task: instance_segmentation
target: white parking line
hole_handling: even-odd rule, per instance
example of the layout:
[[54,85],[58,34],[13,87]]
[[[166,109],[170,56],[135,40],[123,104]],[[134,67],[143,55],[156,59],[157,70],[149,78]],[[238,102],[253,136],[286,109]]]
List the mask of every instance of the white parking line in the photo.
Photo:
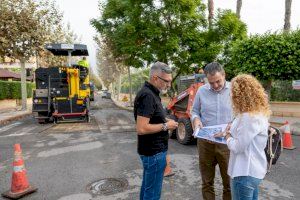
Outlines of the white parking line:
[[87,151],[99,148],[101,148],[103,145],[104,144],[98,141],[97,142],[93,142],[87,143],[71,146],[64,147],[52,149],[47,151],[43,151],[39,152],[37,157],[44,157],[56,156],[62,154],[68,153],[70,152],[74,152]]
[[35,133],[20,132],[21,133],[15,133],[7,135],[1,136],[0,137],[16,137],[17,136],[30,135]]
[[37,128],[37,126],[34,126],[30,127],[25,127],[20,130],[18,130],[18,131],[8,135],[1,135],[0,137],[13,137],[18,136],[29,135],[33,134],[33,132],[29,132],[32,130],[36,128]]
[[19,125],[23,123],[24,122],[17,122],[10,124],[1,128],[0,127],[0,132],[9,130],[10,129]]

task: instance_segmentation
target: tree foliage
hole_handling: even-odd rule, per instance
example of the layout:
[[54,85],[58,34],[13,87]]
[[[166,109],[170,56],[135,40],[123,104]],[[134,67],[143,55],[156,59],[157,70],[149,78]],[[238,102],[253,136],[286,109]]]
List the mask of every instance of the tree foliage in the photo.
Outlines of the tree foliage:
[[[69,24],[68,23],[65,27],[64,24],[60,23],[53,31],[49,36],[49,40],[46,41],[46,43],[64,43],[69,44],[80,43],[80,39],[71,29]],[[38,54],[39,58],[39,66],[45,67],[54,66],[64,66],[67,61],[67,57],[63,56],[56,56],[54,55],[50,52],[44,49],[41,49]]]
[[[19,81],[1,81],[0,79],[0,100],[7,99],[21,99],[21,92],[20,94],[21,88],[21,82]],[[27,92],[27,96],[28,98],[32,97],[32,89],[34,88],[34,84],[30,82],[27,82],[27,88],[26,86]]]
[[[150,68],[144,68],[142,69],[140,71],[140,69],[133,73],[132,73],[131,77],[132,81],[132,90],[134,94],[138,92],[138,90],[140,90],[145,82],[145,81],[149,80],[149,76]],[[129,92],[130,88],[130,84],[127,76],[122,79],[122,92],[127,93]]]
[[109,42],[103,42],[100,37],[95,37],[97,38],[94,38],[96,42],[98,47],[102,47],[97,49],[97,56],[96,54],[98,68],[97,68],[99,76],[103,83],[105,88],[109,88],[110,84],[114,82],[120,77],[122,73],[124,73],[126,69],[124,65],[117,59],[113,58],[111,47]]
[[286,101],[299,102],[300,98],[300,90],[297,90],[293,89],[291,80],[275,80],[272,85],[272,88],[270,94],[270,100],[273,101]]
[[98,89],[102,89],[102,85],[99,79],[98,75],[92,72],[91,74],[90,72],[90,81],[94,83],[95,87]]
[[77,36],[70,30],[69,26],[65,28],[62,22],[63,16],[62,12],[58,9],[54,1],[40,0],[41,1],[27,0],[1,0],[0,11],[0,25],[1,29],[0,34],[0,56],[2,57],[6,56],[12,59],[22,60],[21,59],[27,60],[31,57],[38,55],[40,56],[40,62],[43,66],[53,61],[53,57],[44,50],[45,43],[52,42],[71,42]]
[[49,24],[57,22],[52,18],[50,17],[49,10],[44,9],[45,4],[38,4],[31,0],[2,0],[0,8],[0,24],[1,28],[0,37],[0,56],[6,56],[12,58],[21,60],[22,59],[28,60],[30,57],[35,55],[37,50],[39,50],[44,44],[47,39],[47,33],[51,30]]
[[48,55],[43,53],[45,43],[49,42],[58,32],[61,28],[62,15],[56,7],[53,1],[42,0],[38,1],[32,0],[1,0],[0,9],[0,58],[8,57],[13,60],[16,59],[21,62],[21,83],[22,105],[22,109],[26,110],[26,99],[27,95],[25,69],[25,62],[29,60],[32,57],[39,57],[38,54],[47,56]]
[[[149,1],[139,0],[135,1],[129,0],[108,0],[102,7],[102,17],[99,19],[94,19],[91,23],[105,40],[110,43],[112,53],[114,58],[121,58],[126,66],[141,67],[157,60],[167,63],[176,67],[178,74],[190,72],[190,66],[195,64],[202,65],[216,59],[223,49],[226,43],[224,40],[240,38],[239,34],[246,35],[246,26],[237,19],[236,15],[228,11],[219,13],[213,23],[210,31],[207,26],[208,22],[205,16],[205,5],[199,0],[187,0],[183,1],[165,0],[155,0]],[[237,30],[244,31],[242,34]],[[221,25],[222,29],[218,30]]]
[[291,80],[300,78],[300,69],[299,65],[300,61],[300,30],[289,33],[267,33],[263,35],[256,35],[246,39],[236,42],[233,46],[231,50],[230,57],[230,62],[224,67],[231,69],[235,75],[240,72],[253,74],[256,77],[261,80]]

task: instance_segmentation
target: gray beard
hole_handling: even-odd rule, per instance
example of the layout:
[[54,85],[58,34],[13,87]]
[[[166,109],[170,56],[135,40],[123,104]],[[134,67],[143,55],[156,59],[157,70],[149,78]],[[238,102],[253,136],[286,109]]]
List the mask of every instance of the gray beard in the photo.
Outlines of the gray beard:
[[160,93],[164,95],[165,94],[167,94],[168,90],[166,89],[162,90],[160,90]]

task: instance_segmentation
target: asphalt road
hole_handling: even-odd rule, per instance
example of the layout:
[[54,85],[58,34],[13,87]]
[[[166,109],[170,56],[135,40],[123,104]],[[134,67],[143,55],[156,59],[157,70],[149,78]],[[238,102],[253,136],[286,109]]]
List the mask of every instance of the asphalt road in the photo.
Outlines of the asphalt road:
[[[40,125],[31,117],[0,127],[0,193],[10,189],[11,180],[13,155],[13,146],[16,142],[21,144],[29,181],[33,185],[38,187],[38,191],[23,198],[25,200],[107,200],[124,199],[131,200],[139,199],[139,191],[141,183],[142,167],[136,151],[136,135],[132,113],[116,107],[110,99],[102,99],[96,96],[96,101],[92,105],[92,118],[91,123],[68,123]],[[201,199],[201,181],[198,166],[198,157],[195,145],[184,146],[171,139],[169,152],[171,156],[172,166],[175,176],[164,179],[162,199],[169,200],[176,200]],[[277,164],[273,167],[271,172],[261,184],[260,199],[270,199],[274,200],[289,199],[300,199],[300,163],[300,147],[292,151],[284,150]],[[219,171],[217,169],[215,184],[217,199],[221,199],[222,187]],[[299,145],[300,137],[296,135],[293,139],[295,146]]]

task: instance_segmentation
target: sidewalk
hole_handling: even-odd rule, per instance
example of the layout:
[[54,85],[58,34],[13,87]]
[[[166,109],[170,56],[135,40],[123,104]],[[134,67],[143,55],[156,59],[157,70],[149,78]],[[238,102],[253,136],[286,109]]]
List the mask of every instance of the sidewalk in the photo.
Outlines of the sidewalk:
[[22,100],[11,99],[0,100],[0,127],[6,124],[11,122],[22,118],[28,116],[32,114],[32,98],[27,98],[27,110],[22,112],[20,102]]
[[17,120],[23,118],[32,114],[31,108],[31,104],[30,107],[28,104],[28,109],[24,111],[19,109],[1,109],[0,112],[0,126],[7,124],[12,121]]
[[128,110],[129,111],[133,111],[133,107],[131,105],[130,107],[130,102],[124,102],[116,99],[112,97],[113,98],[111,98],[115,105],[122,109]]

